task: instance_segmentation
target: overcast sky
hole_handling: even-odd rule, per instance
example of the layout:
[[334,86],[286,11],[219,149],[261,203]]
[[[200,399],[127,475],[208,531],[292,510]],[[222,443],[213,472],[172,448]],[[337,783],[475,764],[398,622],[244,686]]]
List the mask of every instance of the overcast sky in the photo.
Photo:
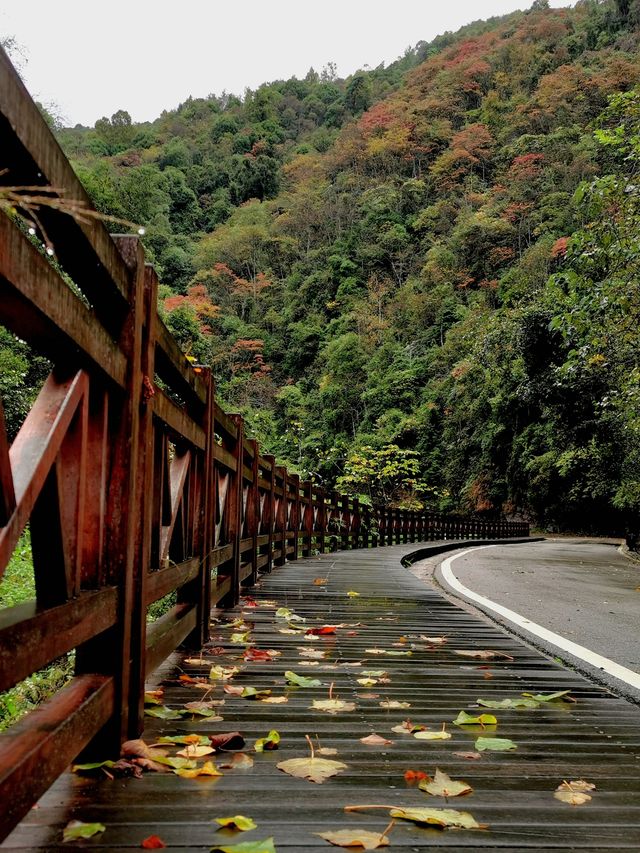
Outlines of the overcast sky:
[[[14,37],[24,51],[23,76],[32,95],[42,101],[55,103],[68,122],[92,125],[98,118],[126,108],[136,122],[155,119],[163,109],[172,109],[191,95],[196,97],[224,91],[239,94],[266,81],[305,75],[311,65],[318,71],[330,61],[335,62],[341,77],[367,65],[387,64],[404,53],[405,48],[472,21],[530,6],[533,0],[380,0],[321,0],[311,3],[300,0],[181,0],[110,0],[101,4],[90,0],[3,0],[0,10],[0,35]],[[571,5],[567,0],[550,0],[553,6]]]

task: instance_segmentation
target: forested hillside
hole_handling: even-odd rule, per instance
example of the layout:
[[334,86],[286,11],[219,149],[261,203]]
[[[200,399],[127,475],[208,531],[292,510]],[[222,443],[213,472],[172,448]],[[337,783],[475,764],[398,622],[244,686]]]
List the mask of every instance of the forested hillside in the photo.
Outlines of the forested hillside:
[[213,367],[223,402],[247,415],[262,445],[301,473],[376,500],[490,514],[523,514],[560,529],[613,531],[634,525],[640,509],[640,342],[638,268],[640,117],[639,3],[581,0],[574,9],[552,10],[538,0],[529,11],[475,24],[417,47],[396,64],[337,80],[333,69],[267,85],[244,95],[191,99],[151,124],[133,125],[125,112],[98,122],[94,129],[59,130],[59,138],[100,210],[145,225],[145,245],[160,271],[166,320],[190,356]]

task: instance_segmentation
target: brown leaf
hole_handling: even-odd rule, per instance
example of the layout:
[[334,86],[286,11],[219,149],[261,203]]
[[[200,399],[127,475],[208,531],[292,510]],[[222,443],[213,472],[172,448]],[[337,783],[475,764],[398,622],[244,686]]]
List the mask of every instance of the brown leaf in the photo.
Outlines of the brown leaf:
[[375,733],[365,737],[361,738],[360,741],[364,744],[371,746],[385,746],[393,744],[393,741],[387,739]]
[[460,656],[467,657],[475,659],[490,660],[498,659],[512,661],[514,660],[513,656],[505,653],[491,650],[453,650],[453,653]]
[[459,752],[454,752],[453,755],[467,760],[477,760],[481,758],[482,754],[478,752],[472,751],[465,752],[464,750]]
[[595,785],[584,780],[574,780],[572,781],[564,781],[559,785],[554,794],[554,798],[573,806],[582,805],[589,801],[593,798],[586,792],[595,789]]
[[242,750],[245,745],[245,739],[239,731],[230,732],[215,734],[209,736],[212,748],[217,751],[237,751]]
[[135,739],[124,742],[121,747],[121,757],[126,759],[135,758],[143,758],[153,760],[159,757],[166,757],[167,751],[163,749],[159,749],[151,747],[142,739]]
[[220,769],[243,770],[247,770],[252,768],[254,764],[254,759],[245,753],[240,752],[234,754],[232,757],[219,765]]
[[320,784],[343,770],[347,769],[347,765],[341,762],[312,756],[313,757],[295,758],[284,761],[277,764],[277,768],[288,774],[298,778],[302,778]]
[[328,578],[317,577],[313,580],[313,584],[319,586],[324,585],[328,582]]
[[374,850],[380,847],[389,845],[389,839],[386,835],[365,830],[347,829],[342,830],[318,833],[313,833],[336,846],[352,848],[361,848],[365,850]]

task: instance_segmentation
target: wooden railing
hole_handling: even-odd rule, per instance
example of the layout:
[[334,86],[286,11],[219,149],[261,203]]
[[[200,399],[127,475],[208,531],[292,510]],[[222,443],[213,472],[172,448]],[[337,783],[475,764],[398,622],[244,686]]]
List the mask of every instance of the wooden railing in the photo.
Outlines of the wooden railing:
[[[0,737],[0,838],[5,835],[80,751],[100,757],[116,754],[121,740],[141,733],[144,677],[182,642],[198,648],[207,638],[210,608],[236,604],[242,587],[287,561],[332,549],[367,547],[422,540],[526,536],[529,526],[361,506],[356,500],[299,480],[246,436],[242,417],[225,413],[216,401],[209,369],[191,366],[157,314],[157,279],[136,236],[111,237],[99,220],[80,220],[44,207],[38,217],[56,251],[53,260],[8,216],[0,212],[0,322],[52,362],[52,370],[14,441],[9,446],[0,402],[0,575],[4,571],[27,524],[31,530],[36,600],[0,611],[0,692],[75,649],[75,676],[55,696]],[[4,54],[0,52],[0,134],[4,185],[63,187],[65,197],[89,203],[78,179]],[[176,590],[176,603],[157,621],[147,624],[148,605]]]

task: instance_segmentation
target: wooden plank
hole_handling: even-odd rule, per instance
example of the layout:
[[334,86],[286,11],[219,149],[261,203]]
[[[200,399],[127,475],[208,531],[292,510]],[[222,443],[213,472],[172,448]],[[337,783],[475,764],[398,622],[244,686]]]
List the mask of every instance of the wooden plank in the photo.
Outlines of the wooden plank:
[[9,453],[14,484],[16,507],[8,523],[0,531],[0,577],[3,572],[49,474],[77,408],[87,391],[88,385],[86,375],[81,371],[69,378],[62,378],[52,373],[43,387],[11,447]]
[[36,801],[40,797],[112,715],[114,702],[114,684],[111,678],[98,675],[78,676],[54,697],[0,736],[0,802],[4,803],[0,815],[0,841],[10,831],[17,821],[30,810]]
[[233,555],[233,543],[217,547],[212,550],[210,555],[212,568],[219,566],[228,561]]
[[33,600],[11,608],[0,610],[0,691],[6,690],[70,650],[114,625],[117,617],[117,590],[112,586],[101,590],[82,592],[78,597],[57,607],[41,611]]
[[237,463],[236,459],[232,453],[222,446],[214,442],[213,449],[213,457],[216,462],[219,463],[231,471],[235,472],[237,469]]
[[203,380],[201,374],[196,371],[186,357],[160,317],[157,317],[155,364],[157,373],[171,387],[189,402],[194,401],[204,404],[206,400],[206,384]]
[[157,388],[153,398],[154,415],[167,425],[174,434],[185,439],[200,450],[204,450],[206,445],[206,436],[201,426],[189,416],[189,414],[176,403],[161,389]]
[[147,606],[188,582],[197,576],[200,566],[200,557],[195,557],[180,563],[148,573],[145,598]]
[[167,613],[151,624],[147,631],[146,664],[146,670],[147,676],[155,670],[188,635],[196,627],[197,615],[197,607],[192,604],[180,604],[175,606]]
[[[80,201],[89,210],[95,209],[82,185],[35,103],[30,96],[4,51],[0,49],[0,137],[3,141],[3,166],[9,170],[2,182],[17,186],[49,186],[63,190],[65,199]],[[116,320],[125,307],[129,288],[128,272],[104,224],[95,218],[85,222],[78,222],[67,215],[42,209],[39,216],[53,245],[60,263],[105,318],[111,316]]]
[[59,365],[64,359],[78,368],[83,361],[121,387],[125,385],[126,359],[96,316],[73,292],[48,262],[4,214],[0,216],[0,322]]
[[170,466],[169,492],[170,496],[171,516],[168,524],[162,526],[160,541],[160,565],[163,566],[168,556],[172,536],[178,516],[179,507],[185,496],[185,484],[192,460],[191,452],[187,450],[172,458]]
[[216,605],[228,595],[231,589],[231,578],[227,575],[220,575],[216,577],[212,583],[212,588],[211,597],[212,605]]
[[225,433],[227,437],[234,441],[237,439],[238,433],[237,425],[234,422],[231,416],[226,413],[216,400],[214,408],[214,414],[216,427],[216,431],[221,431]]
[[16,507],[15,493],[9,455],[9,446],[7,436],[2,400],[0,397],[0,527],[5,526]]

